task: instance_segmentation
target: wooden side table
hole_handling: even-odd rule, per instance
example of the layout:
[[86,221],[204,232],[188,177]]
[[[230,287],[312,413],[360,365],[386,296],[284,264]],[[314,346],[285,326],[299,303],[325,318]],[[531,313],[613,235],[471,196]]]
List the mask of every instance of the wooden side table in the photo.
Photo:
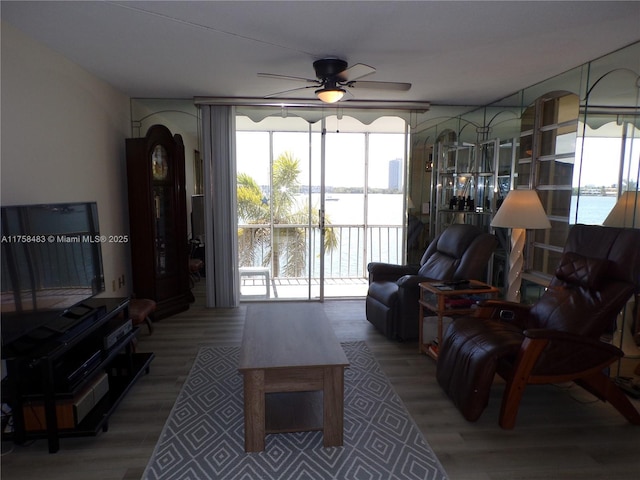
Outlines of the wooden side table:
[[[419,351],[425,353],[436,360],[438,356],[438,344],[443,334],[443,317],[448,316],[459,316],[473,313],[473,305],[479,300],[495,297],[499,292],[498,288],[476,280],[471,280],[467,283],[463,284],[452,282],[423,282],[419,284],[420,289],[419,308]],[[437,336],[434,342],[425,343],[423,337],[424,308],[435,313],[437,317]]]

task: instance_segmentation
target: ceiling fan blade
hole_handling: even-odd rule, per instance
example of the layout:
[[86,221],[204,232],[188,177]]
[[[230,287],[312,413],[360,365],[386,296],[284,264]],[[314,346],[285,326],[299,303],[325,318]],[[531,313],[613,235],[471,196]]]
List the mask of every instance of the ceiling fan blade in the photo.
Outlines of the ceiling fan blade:
[[394,82],[361,81],[350,81],[345,84],[345,86],[350,88],[369,89],[383,90],[400,91],[408,91],[412,86],[410,83]]
[[347,101],[353,99],[355,99],[355,96],[347,89],[346,91],[345,89],[345,94],[341,101]]
[[278,98],[284,95],[288,94],[292,92],[304,90],[312,88],[319,88],[319,86],[317,85],[311,85],[309,86],[296,88],[274,93],[264,96],[264,98]]
[[341,81],[354,81],[356,80],[372,74],[376,72],[376,69],[370,66],[363,64],[359,63],[354,65],[339,73],[337,76]]
[[314,83],[319,84],[318,80],[314,79],[309,79],[301,77],[292,76],[275,74],[267,73],[256,73],[260,77],[278,79],[282,80],[286,80],[301,81]]

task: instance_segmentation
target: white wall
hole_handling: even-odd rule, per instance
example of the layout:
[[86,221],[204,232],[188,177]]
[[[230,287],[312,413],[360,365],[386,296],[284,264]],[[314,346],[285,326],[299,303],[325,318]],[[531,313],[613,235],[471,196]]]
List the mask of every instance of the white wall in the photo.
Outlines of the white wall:
[[[62,56],[34,41],[3,21],[1,31],[1,145],[0,169],[1,185],[0,197],[2,205],[84,201],[96,201],[98,205],[100,229],[103,235],[128,234],[127,193],[125,158],[125,139],[130,133],[129,98]],[[103,243],[102,248],[105,273],[106,296],[127,296],[130,287],[129,244]],[[125,286],[119,289],[117,279],[126,274]],[[116,279],[116,289],[111,288]]]

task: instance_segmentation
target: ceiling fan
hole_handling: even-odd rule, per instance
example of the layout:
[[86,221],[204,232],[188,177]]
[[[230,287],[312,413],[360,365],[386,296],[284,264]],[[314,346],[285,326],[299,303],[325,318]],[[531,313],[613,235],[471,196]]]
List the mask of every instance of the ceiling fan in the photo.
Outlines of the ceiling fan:
[[317,79],[311,79],[300,77],[267,73],[257,73],[261,77],[300,81],[310,83],[310,85],[268,95],[264,98],[280,97],[291,92],[314,88],[316,96],[325,103],[334,103],[342,99],[346,93],[348,89],[356,88],[395,91],[408,91],[411,87],[411,83],[389,82],[363,81],[359,80],[374,73],[376,69],[370,66],[359,63],[349,67],[346,61],[335,58],[325,58],[313,62],[313,66]]

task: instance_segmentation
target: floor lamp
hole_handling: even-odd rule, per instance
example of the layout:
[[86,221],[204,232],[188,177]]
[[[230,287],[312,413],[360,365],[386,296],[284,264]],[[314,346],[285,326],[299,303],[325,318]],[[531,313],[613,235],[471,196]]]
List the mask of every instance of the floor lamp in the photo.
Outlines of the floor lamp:
[[603,222],[604,227],[605,226],[628,228],[640,228],[640,191],[625,191],[620,197],[614,207]]
[[[627,191],[622,194],[613,208],[606,218],[603,223],[603,226],[629,228],[640,228],[640,191]],[[634,312],[633,306],[630,300],[622,314],[622,326],[619,332],[620,338],[618,343],[628,358],[640,358],[640,349],[633,339],[631,328],[631,322],[626,321],[633,317],[633,313],[629,314],[629,312]],[[635,311],[636,316],[640,316],[640,312]],[[635,320],[640,322],[640,317]],[[636,302],[636,308],[640,308]],[[636,299],[637,303],[640,299]]]
[[491,223],[491,227],[511,228],[511,248],[509,258],[508,287],[506,300],[520,302],[521,276],[524,264],[523,251],[525,246],[526,234],[526,229],[547,229],[551,226],[537,193],[535,190],[510,190]]

